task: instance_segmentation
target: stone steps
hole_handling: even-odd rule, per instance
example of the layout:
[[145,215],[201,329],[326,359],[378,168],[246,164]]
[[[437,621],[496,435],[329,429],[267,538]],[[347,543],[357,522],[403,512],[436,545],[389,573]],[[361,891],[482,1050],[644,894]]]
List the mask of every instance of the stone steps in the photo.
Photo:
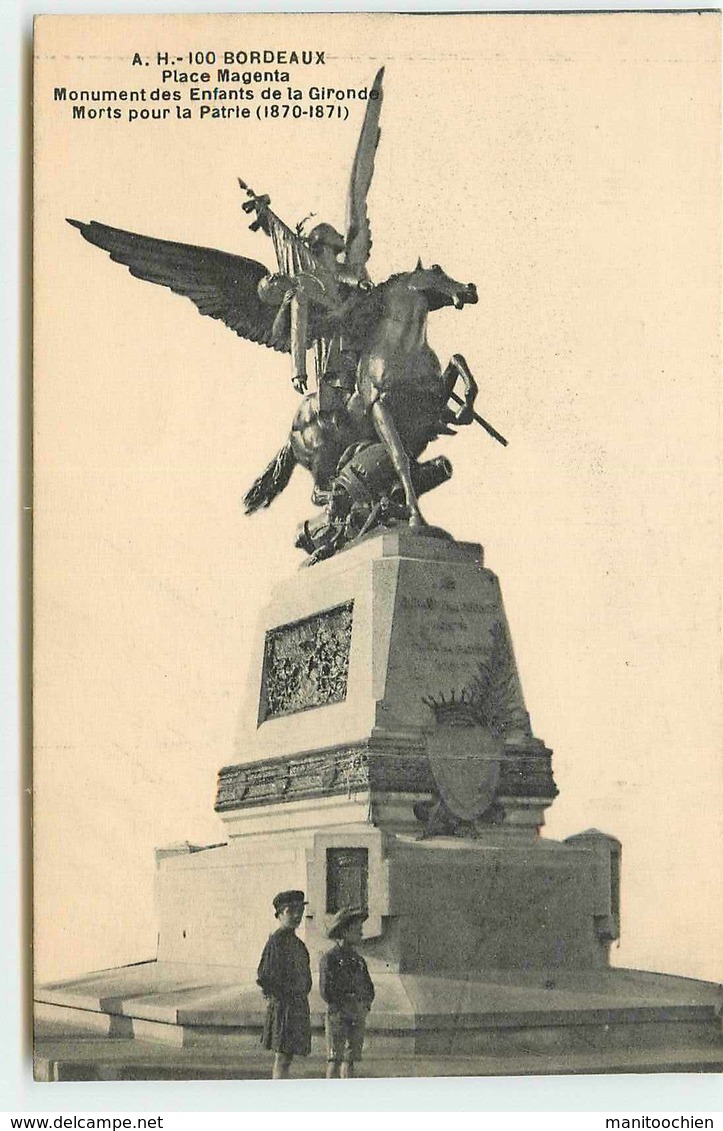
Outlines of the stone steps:
[[[488,971],[483,979],[463,979],[382,972],[375,976],[378,993],[368,1020],[365,1050],[370,1063],[383,1065],[382,1076],[390,1072],[389,1065],[408,1064],[405,1075],[428,1074],[414,1067],[429,1058],[441,1071],[461,1057],[463,1074],[469,1057],[495,1071],[509,1072],[500,1064],[530,1065],[529,1071],[573,1072],[572,1064],[602,1065],[602,1071],[633,1071],[628,1065],[682,1062],[720,1063],[723,1045],[721,987],[684,978],[620,969],[601,971]],[[256,1064],[265,1007],[258,988],[238,969],[152,962],[98,973],[37,989],[38,1033],[46,1040],[82,1040],[84,1048],[122,1043],[156,1050],[149,1063],[159,1066],[187,1056],[210,1073],[227,1063],[233,1070],[265,1074]],[[323,1005],[316,989],[311,994],[312,1054],[324,1063]],[[146,1071],[141,1056],[134,1071]]]
[[[564,1059],[577,1055],[622,1058],[626,1056],[673,1055],[677,1049],[700,1050],[702,1054],[721,1055],[721,1024],[712,1006],[665,1007],[631,1009],[587,1010],[502,1016],[495,1014],[458,1017],[456,1027],[449,1017],[407,1017],[407,1026],[400,1027],[400,1019],[378,1015],[370,1019],[365,1046],[369,1056],[387,1058],[418,1056],[449,1057],[466,1056]],[[44,1003],[38,1006],[37,1018],[49,1034],[92,1035],[101,1039],[135,1041],[173,1049],[228,1057],[257,1055],[261,1018],[254,1024],[221,1025],[181,1024]],[[315,1014],[312,1026],[312,1052],[323,1057],[324,1043],[322,1018]]]
[[[58,1039],[48,1036],[37,1039],[34,1063],[35,1079],[40,1082],[96,1080],[131,1080],[266,1079],[270,1076],[271,1056],[256,1047],[230,1056],[226,1048],[176,1048],[133,1039],[106,1039],[96,1036]],[[723,1071],[723,1053],[719,1047],[591,1052],[559,1054],[539,1052],[467,1056],[402,1056],[395,1054],[382,1055],[367,1049],[357,1074],[366,1078],[457,1076],[509,1076],[618,1073],[717,1072]],[[306,1058],[296,1058],[293,1067],[293,1076],[300,1079],[323,1078],[326,1058],[318,1053]]]

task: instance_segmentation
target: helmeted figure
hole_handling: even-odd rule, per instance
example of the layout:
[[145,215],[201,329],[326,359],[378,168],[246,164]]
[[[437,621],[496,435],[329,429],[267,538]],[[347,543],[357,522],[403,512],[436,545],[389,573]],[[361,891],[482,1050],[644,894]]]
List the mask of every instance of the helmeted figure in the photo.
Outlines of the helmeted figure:
[[277,308],[273,332],[279,340],[289,339],[292,362],[292,381],[298,392],[305,393],[307,388],[306,354],[309,347],[314,347],[319,412],[328,415],[343,407],[353,389],[357,355],[343,328],[361,292],[373,289],[365,267],[372,247],[366,200],[374,169],[374,159],[380,135],[379,122],[382,100],[383,67],[377,74],[371,89],[351,176],[347,204],[347,233],[346,238],[329,223],[317,223],[305,238],[300,226],[294,231],[272,212],[268,195],[257,196],[245,183],[240,182],[250,198],[242,207],[257,214],[251,229],[265,231],[273,240],[279,271],[259,283],[259,296],[263,302]]
[[[302,244],[301,254],[289,258],[301,261],[301,268],[292,273],[280,272],[260,280],[258,291],[261,301],[277,308],[273,333],[281,341],[288,335],[292,362],[292,381],[297,391],[304,393],[307,388],[307,350],[311,344],[314,348],[320,412],[329,413],[343,406],[354,387],[357,356],[344,334],[344,324],[360,292],[370,290],[372,285],[365,270],[352,270],[338,258],[346,246],[344,238],[329,224],[321,223],[315,226],[307,238],[291,235]],[[276,227],[280,224],[273,215],[265,217],[260,227]],[[341,390],[341,397],[332,391]]]

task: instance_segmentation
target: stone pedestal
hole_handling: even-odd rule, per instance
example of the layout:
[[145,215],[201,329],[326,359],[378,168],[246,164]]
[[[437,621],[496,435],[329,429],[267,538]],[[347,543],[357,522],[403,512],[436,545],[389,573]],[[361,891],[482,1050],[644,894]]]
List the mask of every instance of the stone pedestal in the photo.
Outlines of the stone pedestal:
[[[300,932],[310,950],[314,970],[327,943],[326,920],[341,905],[366,905],[363,950],[378,992],[368,1021],[365,1056],[385,1073],[411,1056],[409,1074],[576,1071],[669,1070],[720,1063],[719,989],[693,981],[608,968],[608,948],[619,932],[620,844],[594,828],[560,843],[539,836],[544,814],[556,795],[549,749],[533,734],[521,689],[497,578],[483,565],[481,548],[403,529],[379,535],[289,579],[260,617],[233,763],[219,772],[216,806],[226,842],[208,847],[179,844],[156,850],[159,940],[157,960],[39,989],[40,1015],[54,1026],[83,1027],[115,1037],[158,1042],[223,1063],[224,1054],[249,1074],[267,1075],[269,1062],[256,1057],[265,1004],[254,978],[263,943],[274,926],[271,899],[281,889],[302,888],[310,901]],[[323,1008],[316,981],[310,999],[317,1075],[323,1073]]]
[[497,577],[484,567],[480,545],[449,541],[400,529],[371,536],[367,541],[309,569],[300,570],[283,584],[259,617],[252,653],[246,700],[241,711],[235,751],[237,761],[244,764],[376,739],[420,738],[429,729],[433,716],[427,701],[459,694],[479,677],[480,665],[502,657],[507,662],[509,739],[529,737],[529,726],[514,662]]
[[601,897],[599,861],[610,858],[611,840],[595,833],[579,843],[562,844],[539,837],[544,811],[557,793],[551,773],[551,751],[531,732],[497,579],[483,564],[481,547],[400,530],[383,534],[289,579],[261,615],[237,738],[236,763],[220,770],[216,804],[229,844],[199,852],[187,846],[158,856],[161,961],[238,965],[251,981],[260,949],[271,926],[270,902],[277,889],[301,887],[310,899],[302,934],[314,956],[327,947],[326,920],[342,903],[362,903],[369,908],[364,951],[376,972],[475,977],[491,970],[596,969],[605,966],[614,916],[612,880]]

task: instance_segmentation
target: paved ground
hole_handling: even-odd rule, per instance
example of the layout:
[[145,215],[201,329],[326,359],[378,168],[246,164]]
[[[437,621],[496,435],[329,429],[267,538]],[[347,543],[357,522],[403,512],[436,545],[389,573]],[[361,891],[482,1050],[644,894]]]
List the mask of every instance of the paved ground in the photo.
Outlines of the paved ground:
[[[192,1048],[178,1049],[146,1041],[107,1038],[97,1035],[62,1037],[49,1026],[41,1025],[36,1032],[36,1080],[263,1079],[270,1075],[271,1056],[263,1051],[231,1055],[226,1051]],[[667,1050],[622,1051],[617,1053],[540,1054],[450,1057],[367,1057],[359,1067],[359,1075],[374,1078],[385,1077],[474,1076],[572,1074],[683,1072],[723,1072],[723,1050],[693,1048],[676,1051],[674,1064]],[[300,1078],[323,1078],[325,1065],[321,1056],[296,1059],[293,1075]]]

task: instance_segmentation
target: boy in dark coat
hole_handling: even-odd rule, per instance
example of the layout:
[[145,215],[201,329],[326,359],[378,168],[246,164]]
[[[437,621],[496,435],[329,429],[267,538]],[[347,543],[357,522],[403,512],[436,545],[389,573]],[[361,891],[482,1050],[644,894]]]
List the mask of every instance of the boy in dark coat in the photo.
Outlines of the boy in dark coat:
[[257,980],[267,1000],[267,1011],[261,1042],[264,1047],[275,1052],[272,1079],[287,1079],[294,1055],[309,1055],[311,1040],[308,997],[312,984],[309,955],[306,946],[294,933],[304,915],[305,899],[303,891],[291,890],[278,893],[272,901],[279,927],[269,938],[263,950],[257,973]]
[[374,986],[364,959],[354,948],[362,939],[362,925],[368,916],[362,909],[343,909],[335,914],[327,933],[329,938],[336,940],[336,946],[322,956],[320,964],[320,994],[327,1004],[326,1025],[327,1055],[327,1078],[348,1078],[354,1076],[354,1063],[361,1059],[366,1019],[375,995]]

